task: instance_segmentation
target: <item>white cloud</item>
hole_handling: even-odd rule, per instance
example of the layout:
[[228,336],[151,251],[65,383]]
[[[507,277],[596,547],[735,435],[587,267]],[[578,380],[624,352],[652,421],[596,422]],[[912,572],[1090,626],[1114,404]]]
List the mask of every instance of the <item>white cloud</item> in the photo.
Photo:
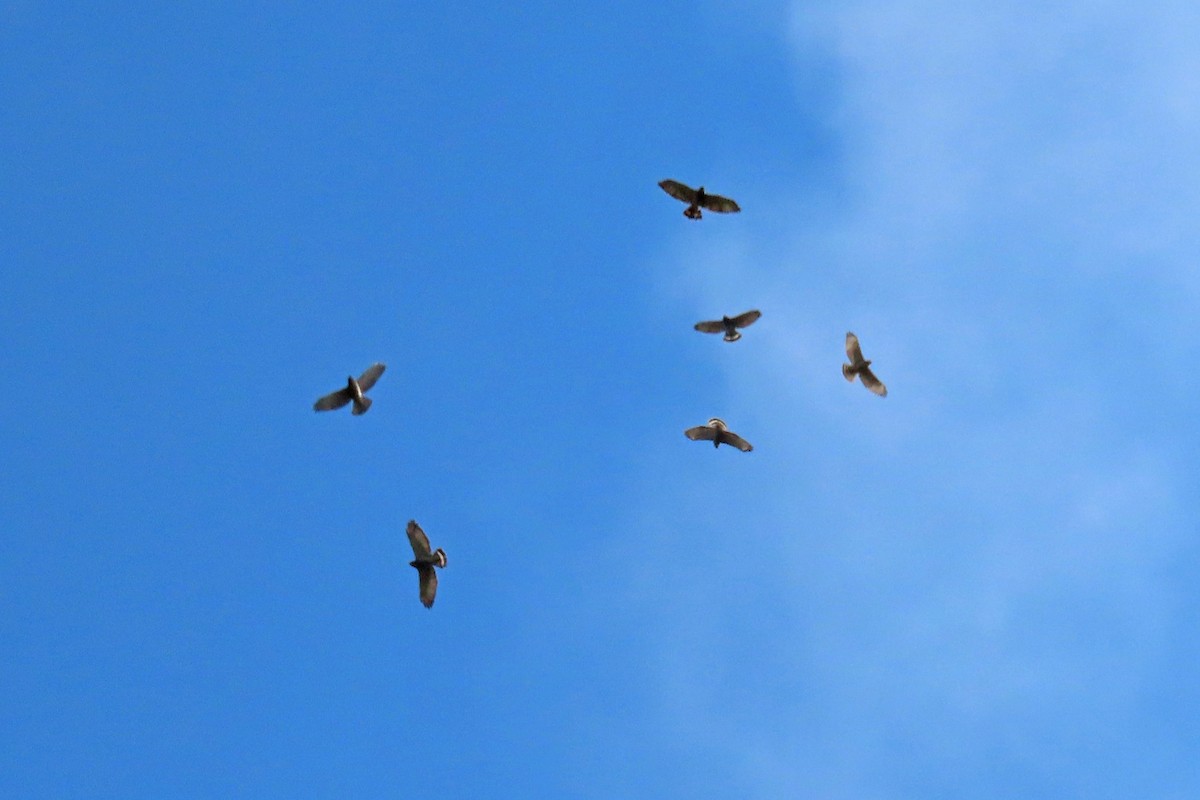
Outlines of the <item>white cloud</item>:
[[[670,285],[700,286],[698,316],[760,305],[767,314],[741,344],[718,352],[727,397],[762,462],[707,484],[738,509],[758,588],[744,590],[765,606],[714,592],[725,566],[711,546],[667,553],[682,530],[704,536],[720,523],[696,512],[652,516],[650,544],[672,563],[640,587],[675,612],[660,650],[665,712],[697,746],[727,753],[745,774],[749,796],[904,797],[978,778],[973,796],[1007,796],[1031,776],[1055,774],[1059,787],[1088,788],[1114,772],[1151,768],[1102,754],[1134,737],[1171,736],[1145,728],[1145,688],[1169,656],[1165,633],[1179,589],[1158,576],[1189,534],[1188,477],[1179,464],[1192,414],[1173,404],[1173,366],[1183,362],[1197,333],[1200,290],[1194,215],[1200,204],[1200,53],[1194,45],[1200,13],[1191,5],[918,3],[796,4],[796,47],[836,59],[841,80],[842,177],[851,190],[809,226],[795,208],[814,198],[759,200],[758,207],[801,220],[788,235],[750,217],[670,245]],[[892,395],[883,402],[842,381],[838,369],[845,330],[857,331]],[[683,509],[683,498],[658,495],[648,505]],[[670,303],[687,300],[663,279]],[[1138,425],[1149,414],[1162,420],[1162,428]]]

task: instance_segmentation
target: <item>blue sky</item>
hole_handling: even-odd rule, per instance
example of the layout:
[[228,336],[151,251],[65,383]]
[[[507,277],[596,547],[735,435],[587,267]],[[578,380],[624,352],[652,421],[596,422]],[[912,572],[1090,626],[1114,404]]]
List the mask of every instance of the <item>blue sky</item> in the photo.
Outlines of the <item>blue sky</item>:
[[[359,4],[352,10],[212,4],[0,7],[0,246],[7,280],[0,302],[0,373],[19,404],[0,424],[5,490],[0,500],[0,794],[15,797],[406,797],[438,790],[443,797],[1192,798],[1200,791],[1200,670],[1195,388],[1199,309],[1200,15],[1193,4],[854,2],[529,4],[480,12],[474,4]],[[402,527],[415,517],[449,557],[435,609],[421,609]],[[388,362],[369,415],[313,414],[311,402],[375,360]],[[690,223],[654,183],[669,176],[736,197],[745,213]],[[844,332],[855,330],[891,394],[881,401],[839,375]],[[681,430],[717,415],[756,445],[749,456],[687,442]],[[756,307],[765,315],[735,346],[691,332],[692,322]]]

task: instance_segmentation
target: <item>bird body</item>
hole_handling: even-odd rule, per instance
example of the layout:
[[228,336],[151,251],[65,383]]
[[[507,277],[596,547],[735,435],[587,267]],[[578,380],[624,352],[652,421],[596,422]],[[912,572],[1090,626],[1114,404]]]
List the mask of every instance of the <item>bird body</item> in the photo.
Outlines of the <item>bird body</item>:
[[419,524],[414,519],[407,523],[406,533],[416,558],[408,564],[418,570],[419,582],[419,596],[422,603],[426,608],[431,608],[435,600],[438,582],[435,568],[446,568],[447,558],[443,548],[432,550],[427,536]]
[[712,441],[714,448],[718,448],[722,443],[736,448],[744,452],[750,452],[753,448],[751,444],[735,433],[729,430],[725,422],[719,418],[711,418],[706,425],[695,427],[685,430],[685,436],[694,441]]
[[659,182],[659,186],[668,194],[674,198],[689,205],[682,214],[689,219],[698,220],[702,218],[701,207],[719,213],[737,213],[741,210],[737,203],[731,199],[718,195],[707,193],[703,186],[694,189],[677,181],[668,179]]
[[734,317],[723,316],[721,320],[705,321],[695,324],[693,329],[705,333],[724,333],[724,341],[731,342],[739,340],[743,335],[736,329],[747,327],[759,319],[762,315],[759,310],[750,310]]
[[887,397],[887,388],[874,374],[870,368],[872,361],[865,359],[862,353],[858,338],[853,332],[846,333],[845,348],[850,363],[842,365],[843,375],[847,381],[853,382],[856,376],[860,378],[863,385],[872,392],[881,397]]
[[357,415],[364,413],[370,406],[372,401],[365,397],[360,383],[352,376],[348,376],[348,384],[347,389],[351,392],[353,405],[352,414]]
[[365,396],[365,392],[371,389],[387,367],[382,363],[375,363],[356,379],[352,376],[348,376],[346,387],[318,399],[314,405],[314,411],[324,411],[337,409],[353,402],[352,415],[360,415],[366,413],[373,401]]

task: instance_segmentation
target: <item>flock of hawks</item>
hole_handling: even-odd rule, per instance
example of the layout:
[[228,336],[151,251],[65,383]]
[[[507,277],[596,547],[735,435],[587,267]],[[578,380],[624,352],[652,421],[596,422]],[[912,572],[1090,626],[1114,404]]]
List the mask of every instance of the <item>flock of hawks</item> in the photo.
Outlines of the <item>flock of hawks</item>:
[[[418,571],[420,600],[426,608],[431,608],[435,599],[438,582],[435,568],[444,568],[448,562],[443,548],[432,549],[428,537],[416,520],[408,522],[406,532],[415,557],[409,564]],[[352,415],[362,415],[369,409],[373,401],[365,395],[375,384],[386,368],[383,363],[375,363],[356,378],[348,377],[346,386],[317,400],[313,407],[317,411],[335,410],[352,403]],[[658,185],[670,196],[688,205],[683,216],[693,220],[702,219],[702,208],[719,213],[737,213],[742,209],[730,198],[707,193],[704,188],[694,189],[673,180],[663,180]],[[857,336],[848,331],[845,341],[845,350],[850,363],[842,364],[842,372],[847,381],[853,382],[857,375],[865,387],[880,397],[887,397],[887,388],[870,369],[871,361],[864,358]],[[711,441],[716,449],[723,443],[746,453],[754,449],[750,443],[729,429],[723,419],[711,418],[706,425],[686,429],[683,434],[692,441]],[[734,342],[743,337],[739,330],[750,326],[762,316],[760,310],[750,310],[736,316],[696,323],[694,327],[699,332],[712,334],[723,333],[725,342]]]

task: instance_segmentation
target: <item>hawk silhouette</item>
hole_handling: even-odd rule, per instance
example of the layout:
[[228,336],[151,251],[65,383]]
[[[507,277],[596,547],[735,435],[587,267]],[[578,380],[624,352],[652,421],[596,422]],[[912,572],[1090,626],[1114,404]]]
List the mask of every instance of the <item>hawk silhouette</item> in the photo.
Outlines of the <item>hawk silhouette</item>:
[[743,452],[750,452],[753,448],[751,444],[736,434],[729,430],[725,422],[718,418],[713,418],[708,421],[707,425],[695,427],[685,430],[685,436],[694,441],[712,441],[716,449],[723,443],[732,446]]
[[723,316],[721,320],[707,321],[696,323],[694,329],[703,333],[715,334],[724,332],[724,342],[734,342],[741,338],[742,334],[735,329],[740,328],[745,328],[757,321],[762,315],[759,310],[750,310],[735,317]]
[[415,556],[410,565],[418,570],[419,580],[419,599],[426,608],[431,608],[434,603],[438,584],[438,580],[435,568],[444,568],[447,563],[446,553],[440,548],[432,550],[427,536],[418,523],[414,520],[409,520],[406,532]]
[[315,402],[314,411],[327,411],[341,408],[349,403],[353,402],[352,415],[360,415],[366,413],[372,404],[372,400],[364,396],[365,392],[371,389],[385,369],[385,363],[376,363],[369,367],[356,381],[352,376],[348,377],[346,387],[322,397]]
[[693,189],[686,185],[676,181],[668,179],[659,182],[659,186],[668,194],[674,198],[689,205],[682,214],[690,219],[697,220],[702,218],[701,208],[720,213],[735,213],[741,210],[737,203],[731,199],[718,195],[707,193],[702,185],[699,189]]
[[875,394],[881,397],[887,397],[887,388],[874,374],[870,369],[871,361],[864,358],[857,336],[851,332],[846,333],[845,348],[850,364],[842,364],[842,372],[847,381],[853,382],[856,375],[861,379],[863,385]]

